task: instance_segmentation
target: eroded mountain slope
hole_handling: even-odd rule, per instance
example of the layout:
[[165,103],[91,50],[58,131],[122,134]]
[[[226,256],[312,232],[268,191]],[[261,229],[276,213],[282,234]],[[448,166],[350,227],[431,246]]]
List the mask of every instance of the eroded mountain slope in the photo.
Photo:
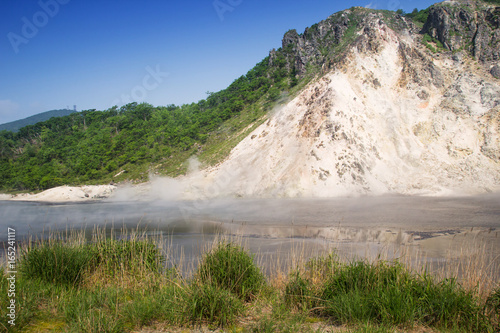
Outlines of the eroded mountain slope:
[[[268,196],[312,196],[325,197],[366,194],[398,193],[403,194],[470,194],[497,190],[500,185],[500,81],[489,74],[488,64],[479,64],[464,52],[450,52],[432,53],[420,41],[422,37],[412,29],[392,30],[382,12],[367,11],[357,28],[355,39],[346,50],[344,57],[321,77],[311,83],[294,98],[271,114],[268,120],[241,142],[224,162],[204,172],[202,186],[205,193],[217,195]],[[404,18],[400,17],[401,24],[411,26]]]

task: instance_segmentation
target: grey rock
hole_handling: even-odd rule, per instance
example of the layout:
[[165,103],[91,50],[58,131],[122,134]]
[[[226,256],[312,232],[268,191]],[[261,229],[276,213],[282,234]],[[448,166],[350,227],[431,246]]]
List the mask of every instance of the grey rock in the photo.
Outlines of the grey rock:
[[442,74],[436,66],[432,63],[430,63],[424,70],[428,72],[431,78],[431,80],[432,84],[438,88],[440,88],[444,86],[444,79]]
[[422,100],[427,100],[430,96],[428,92],[424,89],[420,91],[417,94],[418,97]]
[[445,49],[452,51],[456,50],[463,49],[469,52],[477,59],[483,62],[500,60],[500,34],[498,30],[499,22],[500,7],[493,8],[489,8],[474,2],[459,0],[452,2],[439,3],[430,7],[428,18],[421,32],[426,33],[440,41]]
[[485,107],[490,108],[490,109],[495,107],[500,104],[500,90],[498,87],[488,83],[487,83],[481,88],[480,92],[481,102]]
[[500,66],[498,65],[494,65],[490,70],[491,75],[496,78],[499,79],[500,79]]
[[457,62],[460,63],[462,63],[463,62],[464,56],[462,52],[458,52],[454,54],[453,53],[452,59]]

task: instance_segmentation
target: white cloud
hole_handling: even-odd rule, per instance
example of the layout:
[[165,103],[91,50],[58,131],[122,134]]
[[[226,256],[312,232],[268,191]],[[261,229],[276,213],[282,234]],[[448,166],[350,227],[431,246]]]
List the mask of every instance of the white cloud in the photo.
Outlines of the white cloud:
[[371,9],[377,9],[378,5],[376,3],[372,2],[371,2],[363,7]]

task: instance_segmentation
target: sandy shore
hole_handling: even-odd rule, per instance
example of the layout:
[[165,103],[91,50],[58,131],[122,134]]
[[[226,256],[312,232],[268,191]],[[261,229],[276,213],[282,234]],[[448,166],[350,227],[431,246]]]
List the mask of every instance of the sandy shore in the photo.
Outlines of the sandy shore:
[[49,202],[61,202],[84,201],[107,198],[113,194],[117,187],[113,185],[86,185],[84,186],[79,186],[75,187],[69,186],[63,186],[52,188],[36,194],[30,194],[30,193],[14,195],[4,194],[0,194],[0,200],[34,201]]

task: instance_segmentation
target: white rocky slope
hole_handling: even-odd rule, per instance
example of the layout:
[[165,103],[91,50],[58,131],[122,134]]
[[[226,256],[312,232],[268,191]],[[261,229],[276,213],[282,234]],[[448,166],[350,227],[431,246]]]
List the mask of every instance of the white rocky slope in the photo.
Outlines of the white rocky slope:
[[365,26],[359,33],[363,38],[358,39],[341,65],[307,86],[300,94],[270,115],[268,120],[237,145],[224,162],[203,172],[205,196],[219,195],[298,197],[327,197],[390,193],[435,195],[444,194],[470,194],[498,190],[500,186],[500,94],[499,81],[481,70],[472,59],[460,54],[431,54],[412,34],[401,35],[390,29],[379,16],[372,14],[366,19]]

